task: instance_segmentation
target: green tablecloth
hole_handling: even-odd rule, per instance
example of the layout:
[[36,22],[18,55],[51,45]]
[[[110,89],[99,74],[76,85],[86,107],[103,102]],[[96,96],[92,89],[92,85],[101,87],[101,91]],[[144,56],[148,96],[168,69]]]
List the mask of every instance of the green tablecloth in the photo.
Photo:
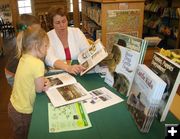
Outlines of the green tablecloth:
[[[173,115],[169,112],[165,122],[160,123],[158,120],[154,121],[149,132],[150,133],[140,133],[134,121],[131,116],[130,112],[127,109],[126,101],[98,111],[88,114],[93,127],[87,129],[76,131],[72,131],[57,133],[48,133],[48,104],[49,100],[46,94],[38,94],[35,101],[34,110],[32,117],[29,133],[28,139],[121,139],[164,139],[165,133],[165,124],[169,124],[180,123]],[[81,83],[88,91],[101,87],[105,86],[107,88],[120,96],[114,89],[108,86],[98,74],[87,74],[81,77],[79,76],[76,77],[77,81]]]

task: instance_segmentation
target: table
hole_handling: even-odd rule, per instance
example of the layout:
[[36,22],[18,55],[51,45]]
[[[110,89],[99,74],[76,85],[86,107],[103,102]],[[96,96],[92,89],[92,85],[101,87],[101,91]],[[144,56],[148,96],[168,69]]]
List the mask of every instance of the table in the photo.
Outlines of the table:
[[[157,119],[154,121],[149,132],[150,133],[141,133],[138,129],[133,120],[130,113],[127,109],[126,101],[117,104],[107,108],[88,114],[93,127],[87,129],[76,131],[72,131],[56,133],[48,133],[48,104],[49,100],[46,94],[38,94],[35,101],[33,115],[32,113],[32,118],[29,132],[28,139],[121,139],[119,138],[126,139],[164,139],[165,133],[165,124],[170,123],[168,124],[180,123],[173,115],[169,112],[165,122],[160,123]],[[122,97],[126,100],[126,98],[122,96],[112,88],[108,86],[98,74],[87,74],[81,77],[79,76],[76,77],[77,81],[81,83],[88,91],[105,86],[107,88]]]

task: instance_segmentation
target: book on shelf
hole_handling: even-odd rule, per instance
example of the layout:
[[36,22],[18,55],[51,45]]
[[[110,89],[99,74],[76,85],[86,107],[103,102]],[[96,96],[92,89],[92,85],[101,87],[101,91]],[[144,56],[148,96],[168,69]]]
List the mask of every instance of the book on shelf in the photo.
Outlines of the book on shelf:
[[130,92],[130,94],[127,101],[128,109],[130,112],[137,126],[141,132],[148,132],[154,119],[156,113],[159,106],[159,104],[166,86],[166,83],[158,76],[151,70],[146,66],[142,64],[139,64],[137,68]]
[[123,101],[123,99],[122,99],[118,96],[106,88],[105,87],[101,87],[101,88],[96,89],[89,92],[91,96],[91,98],[84,100],[83,101],[85,108],[87,112],[87,113],[91,113],[98,110],[114,105]]
[[46,91],[46,93],[54,107],[57,107],[72,103],[86,99],[90,98],[91,96],[83,86],[79,83],[76,80],[73,76],[67,73],[60,73],[62,74],[51,75],[53,76],[48,76],[45,78],[49,79],[51,87]]
[[156,74],[163,80],[167,83],[166,89],[165,90],[163,94],[163,96],[161,100],[158,112],[158,116],[161,122],[165,120],[172,102],[177,90],[180,83],[180,65],[174,62],[168,58],[159,53],[155,52],[152,59],[150,67],[151,70]]
[[102,37],[102,30],[96,30],[96,39],[98,39],[103,40],[101,39]]
[[99,38],[98,40],[96,40],[92,45],[91,43],[91,47],[81,52],[78,56],[78,60],[79,64],[86,68],[87,69],[80,73],[80,75],[86,74],[85,73],[87,72],[100,62],[108,56],[108,53],[107,53],[105,48],[101,42]]

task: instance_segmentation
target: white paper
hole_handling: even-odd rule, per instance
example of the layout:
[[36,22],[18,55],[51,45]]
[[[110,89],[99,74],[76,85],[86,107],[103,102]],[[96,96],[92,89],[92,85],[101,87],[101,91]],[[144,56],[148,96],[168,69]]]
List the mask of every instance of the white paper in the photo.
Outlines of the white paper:
[[106,88],[105,87],[101,87],[103,88],[100,88],[93,90],[89,92],[91,96],[91,98],[83,101],[84,105],[86,109],[87,113],[89,113],[105,108],[121,102],[123,101],[123,99],[116,95],[112,92]]

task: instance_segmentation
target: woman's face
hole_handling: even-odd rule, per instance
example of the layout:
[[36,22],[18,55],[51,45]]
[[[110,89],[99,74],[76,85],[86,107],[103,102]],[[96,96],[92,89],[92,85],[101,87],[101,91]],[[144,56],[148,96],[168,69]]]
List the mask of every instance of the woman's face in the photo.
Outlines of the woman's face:
[[66,30],[68,25],[68,22],[66,16],[55,15],[53,18],[53,25],[55,30],[59,32],[60,31]]

